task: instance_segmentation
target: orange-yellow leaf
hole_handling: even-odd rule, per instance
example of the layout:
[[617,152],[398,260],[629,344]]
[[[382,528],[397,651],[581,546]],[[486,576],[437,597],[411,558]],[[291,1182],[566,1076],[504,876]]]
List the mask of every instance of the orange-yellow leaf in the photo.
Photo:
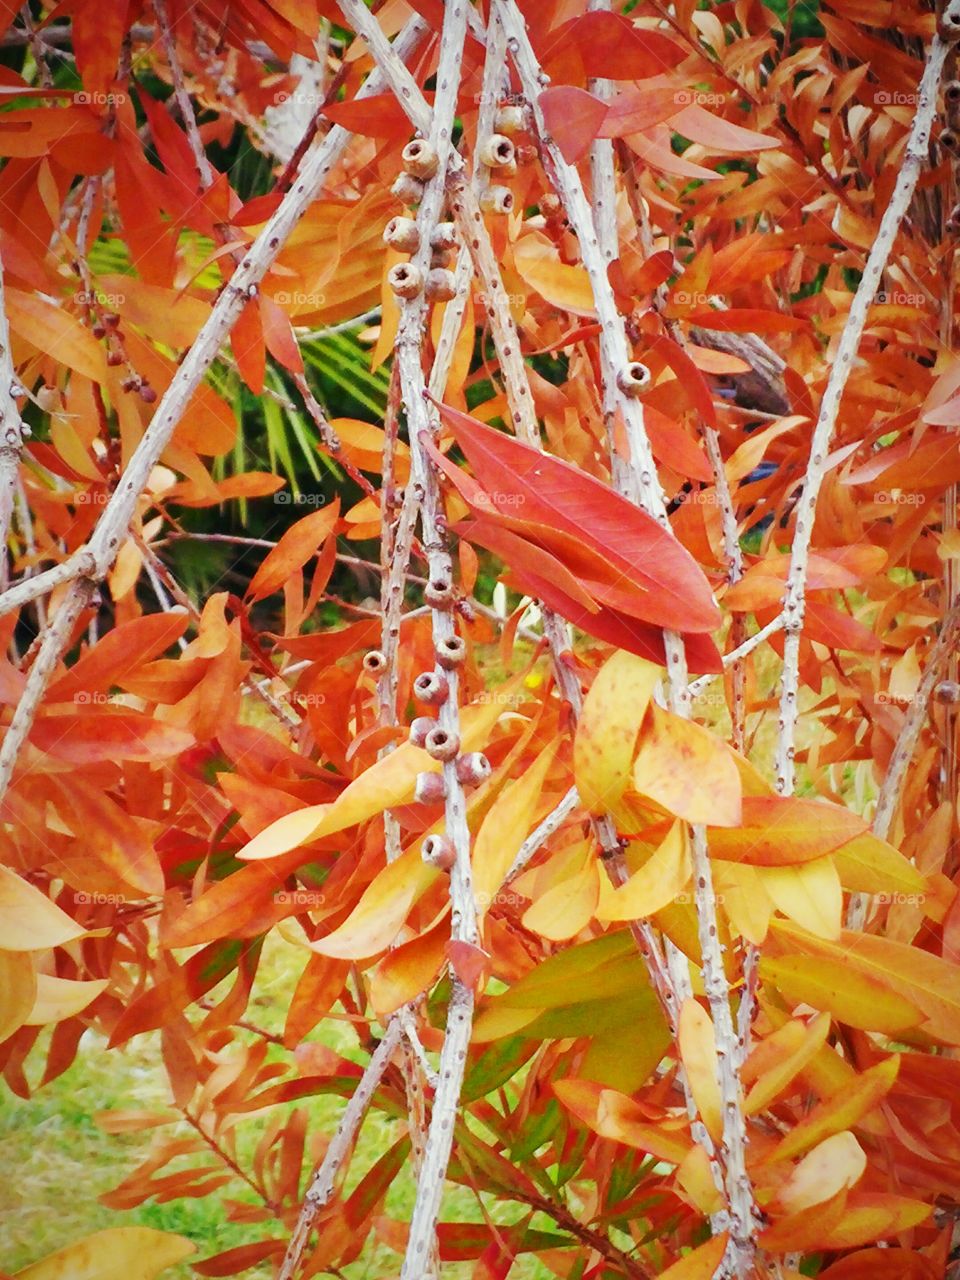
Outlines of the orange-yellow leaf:
[[585,268],[579,265],[569,265],[561,261],[554,246],[538,235],[529,234],[522,237],[514,246],[514,263],[519,276],[551,306],[583,316],[593,316],[595,309],[593,291]]
[[604,922],[639,919],[651,915],[679,897],[688,885],[691,874],[691,864],[686,829],[682,823],[676,822],[647,862],[629,877],[626,883],[612,891],[604,890],[597,911],[597,918]]
[[830,1029],[831,1021],[829,1014],[821,1013],[816,1016],[805,1029],[802,1039],[793,1052],[759,1077],[745,1100],[744,1107],[746,1114],[753,1115],[765,1110],[775,1099],[785,1092],[808,1063],[814,1058],[825,1043]]
[[26,1021],[26,1025],[41,1026],[73,1017],[84,1009],[104,991],[108,984],[108,979],[81,981],[65,979],[41,973],[37,975],[37,991],[34,1005]]
[[694,721],[684,719],[652,704],[649,709],[632,775],[633,786],[639,794],[651,799],[674,815],[693,823],[708,823],[720,827],[734,827],[741,821],[741,790],[740,775],[730,751],[714,734]]
[[195,1251],[196,1246],[185,1237],[145,1227],[118,1227],[97,1232],[78,1240],[16,1273],[15,1280],[154,1280],[167,1268],[173,1266]]
[[896,1079],[900,1062],[899,1055],[892,1055],[862,1073],[836,1094],[822,1101],[789,1131],[767,1158],[772,1162],[796,1158],[832,1134],[853,1127],[876,1107],[889,1091]]
[[795,866],[757,868],[763,888],[778,909],[786,916],[820,937],[835,939],[840,935],[843,906],[843,895],[841,883],[832,859],[828,856]]
[[576,936],[590,921],[596,908],[599,892],[599,881],[596,863],[589,857],[580,870],[550,888],[533,902],[521,919],[525,928],[551,941],[563,941]]
[[660,1280],[712,1280],[716,1274],[725,1254],[728,1240],[728,1233],[724,1232],[708,1241],[660,1273]]
[[32,957],[27,951],[0,950],[0,1044],[25,1024],[35,1004],[37,989],[37,978]]
[[442,872],[421,860],[420,842],[416,842],[394,861],[383,868],[368,887],[347,919],[333,932],[309,944],[310,949],[320,954],[348,960],[365,959],[385,950],[394,940],[414,903],[442,876]]
[[545,779],[554,756],[554,748],[549,748],[517,779],[503,789],[487,813],[476,836],[472,858],[474,894],[480,916],[484,916],[504,882],[505,878],[531,827]]
[[39,890],[13,871],[0,864],[0,949],[7,951],[26,951],[39,950],[64,944],[83,935],[84,929]]
[[784,1210],[792,1214],[822,1203],[842,1191],[856,1185],[866,1169],[866,1156],[855,1136],[847,1129],[824,1139],[803,1158],[779,1190],[778,1199]]
[[574,774],[582,803],[593,813],[603,812],[620,799],[628,783],[640,727],[656,685],[663,676],[662,668],[638,656],[618,650],[604,665],[595,677],[585,701],[577,729],[574,747]]
[[718,1075],[717,1052],[713,1024],[708,1013],[694,998],[687,998],[681,1007],[678,1031],[678,1048],[690,1089],[704,1124],[714,1141],[719,1141],[722,1135],[722,1106]]
[[832,960],[823,957],[788,955],[778,958],[764,956],[760,963],[761,978],[773,984],[791,1006],[804,1004],[829,1013],[839,1022],[864,1030],[892,1035],[918,1025],[922,1018],[920,1011],[905,997],[874,977],[839,965]]

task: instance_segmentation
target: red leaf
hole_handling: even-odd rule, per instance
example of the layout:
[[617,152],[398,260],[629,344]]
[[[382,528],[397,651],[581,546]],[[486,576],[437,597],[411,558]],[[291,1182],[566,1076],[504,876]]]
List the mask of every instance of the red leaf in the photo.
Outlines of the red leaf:
[[602,557],[614,575],[608,581],[621,577],[623,589],[635,588],[644,619],[677,631],[710,632],[719,624],[719,613],[705,575],[684,547],[656,521],[606,485],[573,466],[504,435],[445,405],[439,409],[455,435],[482,486],[500,500],[491,502],[494,518],[503,510],[521,512],[523,517],[572,536]]
[[251,300],[245,306],[234,326],[231,338],[231,346],[237,367],[245,383],[256,396],[263,393],[265,370],[265,347],[260,313],[255,300]]
[[609,11],[597,10],[578,17],[559,28],[543,56],[545,62],[554,50],[570,40],[576,43],[587,76],[619,80],[642,80],[656,76],[666,68],[676,67],[686,56],[684,50],[668,36],[658,32],[639,29],[625,18]]
[[264,341],[271,355],[285,368],[295,373],[304,373],[304,367],[302,355],[287,313],[269,296],[262,294],[260,298],[260,316]]
[[607,114],[608,104],[585,90],[571,86],[559,86],[540,93],[539,102],[547,128],[557,143],[564,158],[568,164],[575,164],[586,155],[597,136]]

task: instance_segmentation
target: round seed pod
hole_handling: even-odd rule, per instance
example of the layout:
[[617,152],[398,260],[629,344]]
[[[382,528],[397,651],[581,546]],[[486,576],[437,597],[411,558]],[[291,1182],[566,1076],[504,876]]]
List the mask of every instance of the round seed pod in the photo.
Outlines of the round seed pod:
[[412,175],[406,172],[402,172],[391,186],[391,193],[404,204],[409,205],[418,204],[422,198],[424,190],[424,184]]
[[450,251],[433,249],[431,252],[430,269],[449,269],[452,259],[452,255]]
[[947,0],[937,19],[937,34],[945,41],[953,43],[960,41],[960,3],[956,0]]
[[429,581],[424,591],[424,600],[431,608],[443,610],[450,610],[455,602],[455,593],[453,585],[450,581],[442,578],[437,578]]
[[516,147],[516,160],[519,165],[527,165],[535,162],[538,156],[537,148],[531,144],[522,144]]
[[960,135],[952,127],[941,131],[939,138],[940,145],[947,151],[954,155],[960,154]]
[[432,758],[445,763],[454,760],[459,755],[460,745],[458,736],[438,725],[433,728],[427,735],[424,744],[425,749]]
[[378,650],[371,650],[366,653],[362,661],[363,669],[370,674],[379,675],[385,671],[387,664],[386,658],[382,652]]
[[499,185],[490,187],[483,191],[480,197],[480,203],[483,210],[488,213],[503,214],[510,213],[514,207],[514,199],[513,194],[508,188]]
[[429,179],[436,173],[438,166],[438,159],[436,151],[426,139],[414,139],[405,146],[401,154],[401,162],[406,173],[421,181]]
[[484,140],[479,148],[478,155],[480,162],[486,166],[494,168],[500,168],[508,165],[515,161],[516,152],[514,144],[510,138],[503,134],[494,133]]
[[539,204],[540,211],[547,220],[556,220],[562,215],[562,203],[558,196],[551,192],[548,192],[541,197]]
[[476,786],[486,780],[492,773],[492,768],[487,757],[482,752],[472,752],[460,756],[457,761],[456,768],[458,778],[462,785]]
[[392,290],[398,297],[409,300],[416,298],[422,291],[424,286],[423,275],[420,269],[414,263],[396,263],[388,273],[388,282]]
[[458,243],[455,225],[452,221],[438,223],[431,234],[431,247],[436,251],[450,251],[456,248]]
[[414,802],[424,804],[433,804],[442,803],[446,795],[446,786],[442,773],[424,772],[417,775],[415,786]]
[[955,107],[960,105],[960,80],[953,79],[947,82],[944,88],[944,94],[945,100],[948,106]]
[[446,676],[439,672],[430,671],[422,673],[416,677],[413,687],[414,696],[420,701],[428,705],[439,706],[446,702],[449,695],[449,686]]
[[110,350],[107,354],[107,364],[112,367],[117,367],[123,363],[123,356],[121,352],[117,350]]
[[437,660],[440,666],[449,670],[454,670],[462,666],[466,662],[467,650],[465,641],[460,636],[451,636],[439,642],[436,647]]
[[142,381],[138,389],[138,393],[141,399],[144,403],[151,404],[155,402],[157,398],[157,391],[146,381]]
[[649,369],[639,361],[633,361],[617,373],[617,385],[624,394],[633,399],[639,396],[650,386],[651,378]]
[[448,302],[456,296],[456,283],[454,274],[449,270],[443,267],[435,267],[428,272],[425,285],[426,296],[433,302]]
[[943,705],[955,705],[960,702],[960,684],[954,681],[949,680],[945,680],[938,683],[933,692],[933,696],[936,701]]
[[494,126],[498,134],[509,135],[522,131],[525,124],[523,107],[517,104],[506,104],[497,109]]
[[403,216],[396,216],[389,221],[383,233],[383,239],[386,244],[402,252],[409,253],[415,253],[419,247],[420,241],[420,234],[415,220]]
[[424,862],[444,871],[451,870],[456,860],[456,852],[452,841],[445,835],[432,834],[426,837],[421,846],[421,857]]
[[436,725],[436,721],[432,717],[424,716],[422,717],[416,717],[411,723],[409,730],[409,739],[415,746],[424,747],[428,735]]

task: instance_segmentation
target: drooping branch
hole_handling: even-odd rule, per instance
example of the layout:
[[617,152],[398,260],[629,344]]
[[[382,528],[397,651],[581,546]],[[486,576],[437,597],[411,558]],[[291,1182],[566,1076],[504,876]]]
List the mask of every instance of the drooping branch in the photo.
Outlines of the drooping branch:
[[[795,743],[798,714],[800,648],[805,614],[805,591],[818,497],[825,475],[841,403],[857,354],[871,306],[929,153],[930,135],[937,107],[938,89],[951,45],[938,33],[932,40],[919,87],[918,102],[897,181],[872,246],[835,352],[810,446],[810,456],[797,505],[786,591],[783,608],[785,637],[776,758],[776,786],[779,794],[792,794],[795,786]],[[954,3],[945,6],[945,18],[959,7]]]
[[[581,260],[589,276],[600,326],[601,363],[605,385],[616,390],[616,408],[622,414],[631,451],[630,475],[633,499],[670,531],[670,524],[636,389],[648,372],[631,359],[624,320],[618,309],[590,209],[577,168],[567,163],[548,130],[538,98],[547,85],[527,35],[525,20],[513,0],[497,0],[512,56],[542,144],[545,164],[580,245]],[[723,1112],[723,1144],[725,1180],[731,1227],[730,1265],[737,1276],[746,1277],[753,1267],[756,1208],[746,1164],[746,1129],[739,1082],[736,1035],[718,935],[717,910],[705,828],[691,828],[695,896],[705,985],[714,1024]],[[664,635],[671,702],[675,711],[689,714],[685,650],[681,638],[668,632]],[[685,957],[674,952],[670,969],[678,998],[687,998],[690,986]]]

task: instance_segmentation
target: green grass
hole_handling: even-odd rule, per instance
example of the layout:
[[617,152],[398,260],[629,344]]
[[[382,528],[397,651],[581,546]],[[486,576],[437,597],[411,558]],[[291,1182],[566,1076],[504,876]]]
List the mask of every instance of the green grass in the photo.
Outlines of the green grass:
[[[102,1038],[88,1031],[75,1061],[67,1072],[24,1102],[0,1085],[0,1271],[14,1272],[89,1233],[109,1227],[143,1225],[184,1235],[196,1243],[198,1258],[283,1232],[274,1223],[239,1224],[228,1221],[223,1198],[258,1203],[252,1191],[236,1180],[206,1198],[146,1203],[126,1212],[108,1209],[97,1200],[126,1177],[145,1156],[154,1134],[186,1136],[192,1132],[186,1123],[141,1133],[107,1136],[92,1119],[99,1110],[160,1109],[169,1105],[169,1095],[156,1034],[140,1036],[123,1050],[108,1050]],[[248,1012],[250,1020],[272,1033],[281,1031],[287,1005],[303,963],[303,954],[278,938],[269,939]],[[367,1116],[345,1189],[348,1194],[368,1169],[404,1131],[401,1124],[374,1112]],[[339,1273],[347,1280],[376,1280],[399,1273],[397,1254],[378,1244],[372,1232],[360,1259]],[[359,1062],[364,1058],[347,1023],[329,1019],[310,1037]],[[404,1169],[389,1191],[383,1211],[397,1220],[409,1221],[416,1190],[410,1167]],[[464,1188],[450,1187],[445,1196],[443,1215],[445,1221],[480,1222],[484,1218],[475,1196]],[[312,1135],[333,1133],[344,1102],[323,1096],[307,1100]],[[262,1133],[263,1118],[254,1117],[240,1125],[238,1143],[242,1168]],[[511,1275],[519,1280],[543,1280],[553,1274],[529,1256],[516,1263]],[[487,1201],[487,1210],[496,1221],[511,1222],[521,1217],[517,1207]],[[195,1274],[187,1262],[164,1271],[164,1280],[187,1280]],[[443,1274],[465,1280],[472,1274],[472,1263],[445,1266]],[[242,1273],[251,1280],[268,1280],[274,1271],[267,1265]],[[33,1079],[42,1071],[42,1053],[35,1052]]]

